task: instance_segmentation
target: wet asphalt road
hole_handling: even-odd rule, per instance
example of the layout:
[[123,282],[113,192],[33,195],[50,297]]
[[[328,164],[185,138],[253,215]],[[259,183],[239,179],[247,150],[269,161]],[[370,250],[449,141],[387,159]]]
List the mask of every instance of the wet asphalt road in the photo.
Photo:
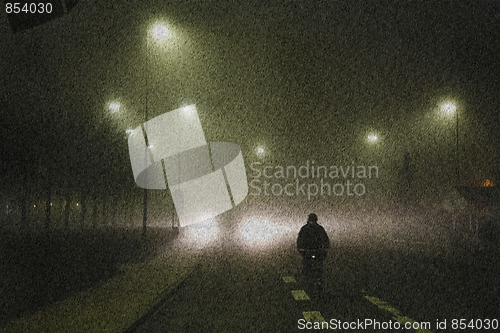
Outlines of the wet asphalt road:
[[[366,332],[419,332],[414,329],[403,329],[406,322],[422,322],[421,332],[495,332],[484,328],[489,324],[493,328],[496,320],[500,320],[499,272],[497,256],[483,256],[479,258],[466,258],[440,255],[380,246],[336,244],[325,262],[324,287],[321,293],[310,289],[300,277],[300,258],[294,247],[295,239],[291,236],[283,242],[260,249],[258,246],[249,249],[229,239],[220,239],[205,248],[202,261],[188,279],[130,331],[135,332],[288,332],[311,331],[306,321],[324,320],[331,325],[323,331]],[[464,319],[468,326],[473,319],[475,328],[460,329],[455,319]],[[437,328],[438,321],[442,325],[446,319],[446,329]],[[476,325],[483,323],[483,328],[478,329]]]

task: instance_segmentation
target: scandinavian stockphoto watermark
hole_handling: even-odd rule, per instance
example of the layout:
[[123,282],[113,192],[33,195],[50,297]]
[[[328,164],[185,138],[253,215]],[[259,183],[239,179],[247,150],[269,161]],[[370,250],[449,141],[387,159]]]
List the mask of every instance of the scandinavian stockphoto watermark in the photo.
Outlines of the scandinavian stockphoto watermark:
[[146,122],[129,133],[128,140],[130,159],[135,182],[139,187],[150,190],[159,189],[170,189],[181,227],[207,220],[229,210],[243,201],[248,193],[247,177],[241,150],[237,144],[226,142],[213,142],[207,143],[195,105],[190,105],[185,107],[164,113]]
[[307,160],[304,164],[298,166],[294,165],[278,166],[264,165],[260,162],[253,162],[250,166],[251,171],[249,184],[251,191],[248,193],[253,196],[305,196],[309,200],[318,196],[342,196],[359,197],[365,195],[367,191],[366,180],[380,177],[378,166],[374,165],[355,165],[353,161],[350,165],[322,165],[315,162]]

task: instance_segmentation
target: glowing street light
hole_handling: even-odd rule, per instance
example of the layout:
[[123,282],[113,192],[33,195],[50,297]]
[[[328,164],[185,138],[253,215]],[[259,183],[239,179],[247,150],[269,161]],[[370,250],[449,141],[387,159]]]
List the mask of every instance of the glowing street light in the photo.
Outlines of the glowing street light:
[[120,102],[114,101],[108,103],[108,110],[114,113],[120,111],[120,108],[121,106]]
[[367,141],[370,143],[374,143],[378,142],[379,138],[376,134],[372,133],[370,133],[367,137]]
[[447,115],[454,115],[457,109],[456,105],[452,102],[449,101],[442,103],[440,108],[442,112],[446,114]]
[[150,25],[147,32],[147,48],[149,49],[152,43],[153,43],[156,48],[162,49],[167,46],[167,40],[171,39],[172,35],[170,30],[167,24],[163,21],[156,21]]
[[187,116],[192,116],[196,114],[196,109],[194,104],[190,105],[188,105],[182,106],[182,110],[184,115]]
[[170,33],[168,28],[166,24],[165,23],[161,21],[156,21],[158,22],[153,23],[150,28],[149,31],[150,36],[154,39],[152,40],[158,41],[160,42],[165,40],[169,37]]
[[121,107],[121,103],[118,101],[112,101],[108,103],[108,110],[113,113],[117,112],[119,111]]
[[256,148],[256,152],[257,156],[261,157],[264,156],[266,152],[264,147],[260,146]]

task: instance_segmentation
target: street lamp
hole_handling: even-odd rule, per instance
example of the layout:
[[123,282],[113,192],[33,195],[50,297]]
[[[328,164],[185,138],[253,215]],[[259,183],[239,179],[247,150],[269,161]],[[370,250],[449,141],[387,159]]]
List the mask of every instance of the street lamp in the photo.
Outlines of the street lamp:
[[149,24],[147,31],[147,38],[146,42],[148,57],[151,57],[153,53],[153,49],[157,51],[165,52],[166,51],[172,51],[171,47],[174,42],[174,37],[172,31],[167,23],[161,20],[156,20]]
[[149,36],[154,40],[152,41],[160,42],[164,41],[170,36],[170,32],[167,25],[162,21],[155,21],[150,27],[149,32]]
[[377,134],[373,133],[369,133],[367,137],[367,141],[370,143],[374,143],[378,142],[379,138]]
[[[148,55],[148,59],[151,55],[150,50],[150,43],[153,42],[158,46],[160,46],[170,37],[170,33],[168,27],[165,22],[159,20],[154,22],[149,26],[146,38],[146,46]],[[147,191],[148,191],[145,187],[144,191],[143,204],[143,235],[147,234],[146,233],[147,219],[147,204],[148,198]],[[149,72],[150,71],[146,70],[145,87],[146,85],[145,104],[145,125],[148,120],[148,104],[149,82]],[[148,148],[151,149],[153,148],[148,143]],[[145,154],[147,160],[149,155]]]
[[[149,57],[151,56],[150,49],[150,43],[152,42],[160,46],[170,37],[170,32],[168,27],[165,22],[161,21],[156,21],[149,25],[146,40],[148,56]],[[148,119],[148,91],[149,71],[146,70],[146,94],[145,117],[145,121],[149,120]]]
[[452,102],[446,101],[448,102],[443,102],[441,105],[441,109],[444,113],[448,115],[452,115],[455,114],[456,110],[457,109],[455,104]]
[[121,103],[118,101],[110,101],[108,104],[108,110],[112,113],[118,112],[119,111],[121,107]]
[[[455,115],[456,117],[456,164],[456,185],[458,185],[460,176],[459,159],[459,121],[457,108],[456,104],[452,101],[445,101],[441,103],[440,108],[441,111],[444,115],[449,117]],[[452,227],[454,232],[456,229],[456,222],[454,218]]]
[[455,115],[456,119],[456,182],[458,186],[460,176],[459,159],[459,119],[458,114],[457,107],[455,103],[451,101],[446,101],[442,103],[441,102],[440,108],[441,112],[442,112],[447,116],[451,116]]
[[264,147],[260,146],[256,148],[256,152],[257,156],[262,157],[264,156],[266,152]]

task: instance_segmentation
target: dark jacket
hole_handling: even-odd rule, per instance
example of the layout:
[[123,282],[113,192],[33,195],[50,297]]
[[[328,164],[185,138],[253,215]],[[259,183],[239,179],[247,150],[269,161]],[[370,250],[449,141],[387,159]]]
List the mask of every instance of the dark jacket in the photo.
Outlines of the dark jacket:
[[330,248],[330,240],[326,232],[322,226],[318,224],[316,224],[313,226],[306,224],[301,229],[298,236],[297,243],[297,249],[315,250],[317,249]]

